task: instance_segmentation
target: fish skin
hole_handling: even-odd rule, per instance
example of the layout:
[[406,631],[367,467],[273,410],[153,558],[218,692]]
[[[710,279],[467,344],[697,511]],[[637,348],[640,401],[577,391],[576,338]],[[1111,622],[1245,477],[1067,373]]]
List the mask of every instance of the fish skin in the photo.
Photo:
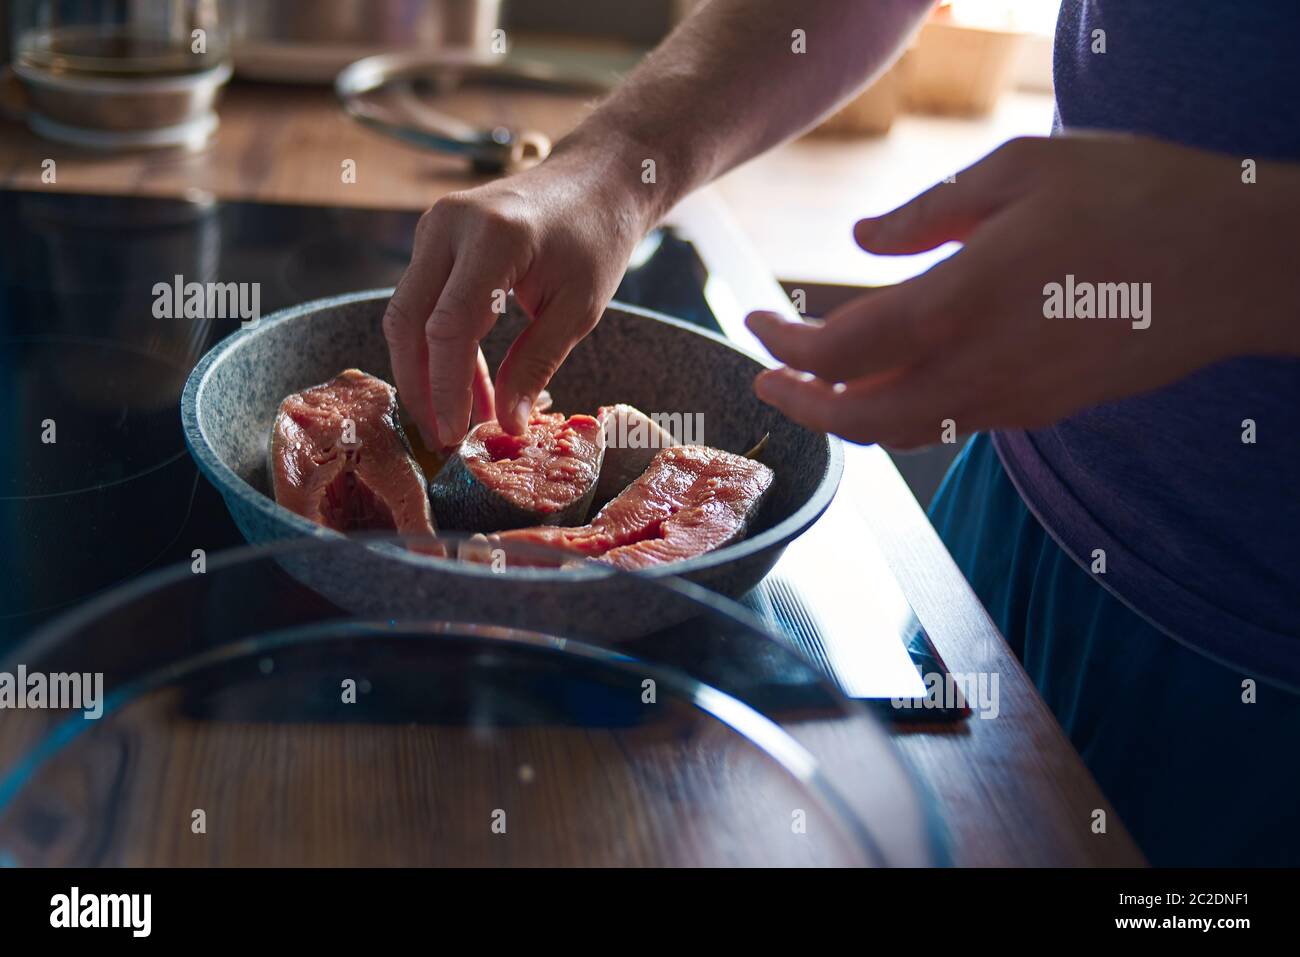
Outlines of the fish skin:
[[[605,451],[603,436],[596,418],[585,415],[566,416],[533,411],[523,437],[510,437],[497,422],[486,422],[474,427],[429,486],[429,495],[440,529],[482,533],[542,524],[564,525],[582,521],[590,508]],[[519,454],[496,455],[500,449]]]
[[602,427],[606,445],[606,452],[592,504],[594,509],[599,510],[643,474],[659,451],[680,444],[672,434],[658,425],[649,415],[628,404],[616,404],[599,408],[596,416]]
[[634,570],[686,559],[729,545],[745,537],[760,511],[775,476],[771,469],[762,463],[706,446],[678,446],[659,451],[643,474],[600,511],[586,526],[566,528],[521,528],[490,536],[491,543],[506,546],[512,564],[549,564],[544,560],[532,561],[521,547],[511,556],[508,547],[511,543],[545,546],[555,550],[555,564],[562,564],[564,555],[586,557],[625,569]]
[[[346,369],[333,379],[284,398],[277,411],[268,450],[268,467],[274,498],[281,505],[318,524],[342,532],[372,529],[391,529],[403,534],[432,535],[435,529],[427,495],[427,484],[398,419],[396,390],[386,382],[357,369]],[[342,445],[345,419],[352,419],[357,442],[351,446]]]

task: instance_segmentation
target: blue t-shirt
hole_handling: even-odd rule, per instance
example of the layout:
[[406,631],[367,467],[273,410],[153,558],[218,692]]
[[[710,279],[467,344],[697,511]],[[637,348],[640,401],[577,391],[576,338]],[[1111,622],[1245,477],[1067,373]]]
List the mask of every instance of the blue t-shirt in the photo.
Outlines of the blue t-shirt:
[[[1095,549],[1105,550],[1106,571],[1095,578],[1162,631],[1242,670],[1244,676],[1271,677],[1300,685],[1300,359],[1259,357],[1222,362],[1155,393],[1104,404],[1043,430],[997,432],[993,442],[1026,503],[1069,554],[1091,569]],[[1058,20],[1054,57],[1058,129],[1105,129],[1145,134],[1246,159],[1300,160],[1300,0],[1141,0],[1064,0]],[[1300,323],[1300,302],[1277,302],[1277,322]],[[1243,441],[1248,419],[1254,423],[1254,443]],[[1099,30],[1104,31],[1105,53],[1094,52]],[[1160,322],[1158,288],[1151,321]]]

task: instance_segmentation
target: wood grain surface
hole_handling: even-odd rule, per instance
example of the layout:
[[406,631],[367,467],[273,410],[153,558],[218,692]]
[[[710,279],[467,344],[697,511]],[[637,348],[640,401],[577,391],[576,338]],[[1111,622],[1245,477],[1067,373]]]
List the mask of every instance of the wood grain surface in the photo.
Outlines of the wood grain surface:
[[[41,139],[18,123],[5,119],[0,149],[0,187],[170,197],[201,189],[222,199],[395,209],[425,208],[444,194],[485,180],[471,173],[465,160],[428,153],[361,128],[344,114],[330,91],[305,87],[237,83],[226,90],[220,108],[221,126],[206,147],[190,152],[176,150],[115,154],[84,150]],[[559,136],[589,105],[585,98],[520,99],[502,92],[462,97],[461,107],[470,110],[492,106],[492,117],[526,121],[550,135]],[[44,183],[42,162],[55,160],[56,183]],[[346,159],[355,162],[356,182],[344,182],[342,165]]]
[[[621,729],[568,727],[496,728],[306,722],[238,722],[186,719],[174,694],[132,705],[110,725],[90,730],[68,753],[41,772],[0,819],[0,845],[21,864],[78,866],[860,866],[869,862],[837,820],[763,753],[716,722],[674,705],[648,725]],[[793,812],[806,813],[803,830],[791,829]],[[202,832],[194,828],[196,809],[204,812]]]

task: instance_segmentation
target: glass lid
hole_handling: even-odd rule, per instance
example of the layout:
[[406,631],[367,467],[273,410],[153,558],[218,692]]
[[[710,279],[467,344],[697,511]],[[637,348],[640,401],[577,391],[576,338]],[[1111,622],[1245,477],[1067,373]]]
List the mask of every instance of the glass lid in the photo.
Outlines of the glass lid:
[[686,581],[643,577],[590,563],[570,568],[572,581],[555,581],[556,556],[535,546],[443,536],[436,539],[332,536],[204,555],[100,596],[45,627],[0,661],[0,864],[23,866],[646,865],[874,866],[936,864],[943,854],[929,805],[878,722],[737,605]]

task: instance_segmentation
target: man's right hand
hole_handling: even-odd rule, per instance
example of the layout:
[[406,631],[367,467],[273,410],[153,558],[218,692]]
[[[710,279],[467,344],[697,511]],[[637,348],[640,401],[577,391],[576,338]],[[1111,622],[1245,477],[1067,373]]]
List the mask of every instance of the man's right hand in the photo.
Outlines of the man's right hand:
[[493,386],[478,344],[497,320],[505,296],[511,289],[531,321],[512,344],[496,373],[495,413],[507,432],[522,432],[535,399],[576,344],[593,329],[619,283],[635,245],[653,222],[639,193],[639,168],[612,169],[607,156],[597,158],[574,146],[570,152],[561,148],[540,166],[511,177],[444,197],[423,215],[417,227],[412,257],[382,320],[399,394],[429,449],[460,443],[472,422],[493,416]]
[[[880,0],[851,4],[836,0],[714,0],[700,5],[537,168],[439,201],[420,221],[412,260],[383,318],[399,395],[430,448],[461,441],[473,411],[477,419],[492,415],[492,386],[478,346],[498,315],[491,309],[511,288],[532,321],[510,348],[497,373],[495,415],[507,431],[522,432],[531,404],[575,344],[593,328],[621,278],[637,240],[687,193],[763,150],[805,129],[883,70],[927,14],[933,0]],[[653,159],[657,176],[642,181],[644,164]]]

